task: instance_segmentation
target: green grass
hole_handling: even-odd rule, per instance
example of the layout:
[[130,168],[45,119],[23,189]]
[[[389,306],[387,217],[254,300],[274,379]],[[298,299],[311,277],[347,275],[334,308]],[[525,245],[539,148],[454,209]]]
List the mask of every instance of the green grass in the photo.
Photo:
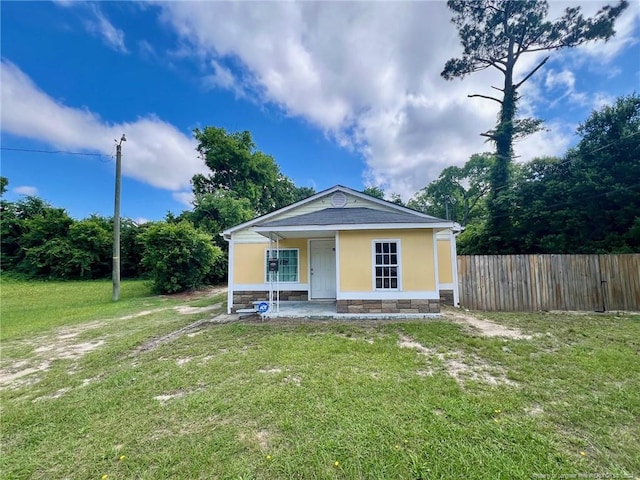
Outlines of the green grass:
[[[534,334],[533,340],[507,340],[479,337],[447,321],[411,322],[304,322],[211,324],[140,354],[138,346],[199,319],[211,317],[211,312],[180,316],[173,308],[123,321],[117,316],[83,331],[84,322],[106,318],[102,306],[94,316],[71,322],[78,336],[62,341],[54,325],[39,325],[37,336],[21,335],[3,343],[3,370],[21,360],[38,363],[47,353],[34,350],[45,344],[105,342],[80,358],[52,360],[50,368],[23,378],[40,380],[20,383],[0,390],[2,402],[1,477],[6,478],[136,478],[326,479],[453,478],[552,478],[570,474],[631,476],[640,474],[640,377],[637,366],[640,336],[638,317],[603,315],[494,314],[494,321]],[[455,357],[463,363],[490,371],[505,382],[495,385],[471,378],[458,383],[447,370],[447,359]],[[399,335],[408,336],[435,353],[427,356],[398,345]],[[190,299],[190,306],[207,306],[221,298]],[[63,284],[73,291],[81,285]],[[49,397],[66,389],[58,398]]]
[[159,305],[167,300],[162,297],[152,297],[148,283],[142,280],[126,280],[122,282],[119,302],[112,302],[112,282],[107,280],[87,281],[36,281],[30,282],[2,277],[0,281],[0,339],[5,340],[15,337],[36,333],[56,326],[76,324],[91,319],[105,318],[124,314]]

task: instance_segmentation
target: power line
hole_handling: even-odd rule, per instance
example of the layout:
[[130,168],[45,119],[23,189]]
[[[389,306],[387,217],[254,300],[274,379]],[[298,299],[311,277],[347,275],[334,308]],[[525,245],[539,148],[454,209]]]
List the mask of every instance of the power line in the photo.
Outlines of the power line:
[[100,153],[74,152],[70,151],[56,150],[58,151],[47,150],[27,149],[23,148],[1,147],[0,146],[0,150],[15,151],[33,153],[59,154],[74,155],[88,156],[107,157],[111,157],[114,155],[108,155]]

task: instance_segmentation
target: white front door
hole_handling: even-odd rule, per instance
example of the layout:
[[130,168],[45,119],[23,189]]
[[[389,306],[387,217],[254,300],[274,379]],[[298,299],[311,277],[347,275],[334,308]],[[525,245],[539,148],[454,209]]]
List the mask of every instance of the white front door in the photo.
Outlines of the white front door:
[[335,239],[329,240],[310,240],[310,271],[311,299],[336,299],[336,268],[335,245]]

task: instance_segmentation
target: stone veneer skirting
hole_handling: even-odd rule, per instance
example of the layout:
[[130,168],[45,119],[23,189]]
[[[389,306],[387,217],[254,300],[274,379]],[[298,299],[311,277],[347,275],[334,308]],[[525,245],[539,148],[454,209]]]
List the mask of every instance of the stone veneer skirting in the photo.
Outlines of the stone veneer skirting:
[[402,300],[337,300],[337,313],[361,313],[365,314],[386,313],[415,314],[422,313],[440,313],[440,300],[414,299],[404,299]]
[[454,294],[453,290],[440,290],[439,295],[441,304],[447,305],[450,306],[454,306]]
[[[269,291],[233,291],[233,305],[232,312],[236,312],[238,309],[253,308],[253,301],[268,301]],[[280,291],[280,301],[308,301],[308,291]],[[274,300],[276,295],[274,290]]]

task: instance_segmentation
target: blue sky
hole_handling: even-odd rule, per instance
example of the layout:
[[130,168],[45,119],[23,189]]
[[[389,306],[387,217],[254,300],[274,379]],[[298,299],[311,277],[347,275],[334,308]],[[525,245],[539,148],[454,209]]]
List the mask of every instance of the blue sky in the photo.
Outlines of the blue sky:
[[[450,165],[462,165],[472,154],[490,149],[478,134],[492,127],[497,112],[492,102],[466,98],[469,93],[489,94],[501,80],[490,70],[448,83],[439,76],[445,61],[461,52],[456,33],[444,2],[149,2],[57,2],[1,2],[2,106],[2,175],[9,178],[8,200],[34,193],[79,219],[94,213],[108,216],[113,214],[115,140],[125,133],[128,141],[123,146],[122,214],[134,219],[159,220],[169,211],[177,213],[189,208],[191,176],[207,170],[196,154],[191,130],[209,125],[251,132],[259,149],[273,156],[283,172],[299,186],[313,186],[317,191],[340,183],[359,190],[370,183],[401,194],[405,201]],[[617,23],[618,34],[611,41],[553,53],[550,61],[525,87],[520,111],[544,118],[548,129],[516,145],[521,161],[541,155],[559,155],[576,142],[575,128],[592,110],[634,91],[640,83],[640,5],[634,1]],[[102,155],[46,154],[9,149],[69,151]],[[607,2],[579,2],[590,15]],[[567,3],[550,2],[550,16],[559,16]],[[521,76],[541,58],[533,54],[522,66]]]

